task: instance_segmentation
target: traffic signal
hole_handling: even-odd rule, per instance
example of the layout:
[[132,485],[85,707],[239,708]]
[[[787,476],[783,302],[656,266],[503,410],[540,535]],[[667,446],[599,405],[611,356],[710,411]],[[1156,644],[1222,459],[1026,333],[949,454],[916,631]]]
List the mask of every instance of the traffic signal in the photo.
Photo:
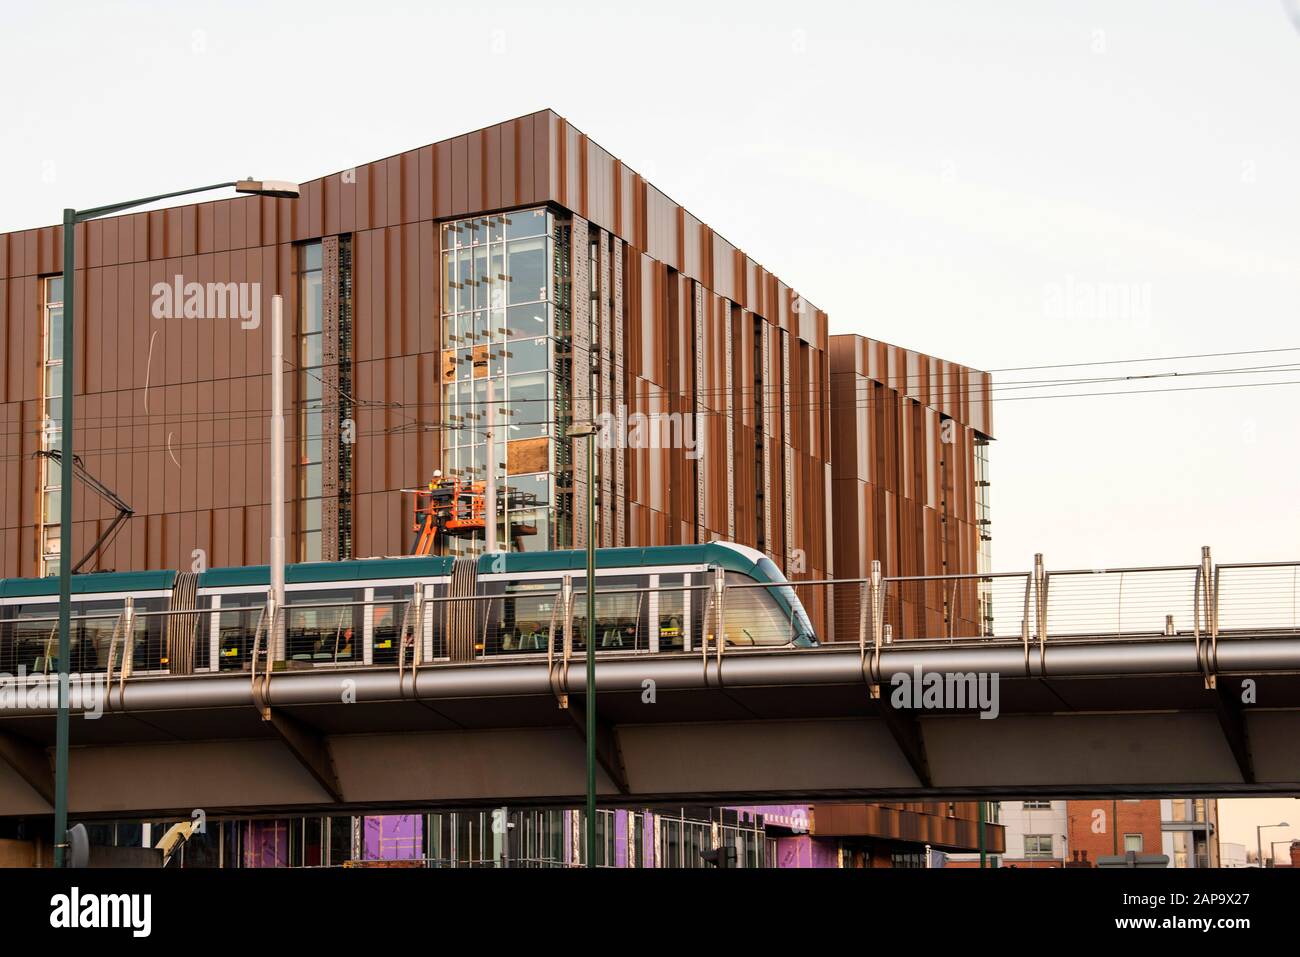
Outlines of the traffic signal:
[[700,851],[700,855],[705,862],[719,868],[734,868],[736,864],[736,849],[731,845],[712,849]]

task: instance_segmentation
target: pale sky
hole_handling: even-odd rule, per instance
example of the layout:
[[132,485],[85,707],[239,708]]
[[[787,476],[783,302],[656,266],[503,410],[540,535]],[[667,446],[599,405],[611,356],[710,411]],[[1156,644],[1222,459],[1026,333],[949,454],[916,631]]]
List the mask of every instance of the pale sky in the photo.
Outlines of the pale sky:
[[[71,2],[7,8],[0,38],[0,76],[8,93],[0,120],[0,231],[57,222],[65,205],[86,206],[246,175],[304,180],[549,106],[830,313],[831,332],[857,332],[985,369],[1300,347],[1300,0],[1134,0],[868,3],[661,2],[637,11],[606,3],[260,3]],[[1204,543],[1224,562],[1299,558],[1300,384],[1264,388],[997,402],[992,459],[994,566],[1023,569],[1042,550],[1049,568],[1195,562]],[[1290,365],[1290,369],[1051,389],[1066,392],[1300,380],[1300,351],[997,375],[1000,382]]]

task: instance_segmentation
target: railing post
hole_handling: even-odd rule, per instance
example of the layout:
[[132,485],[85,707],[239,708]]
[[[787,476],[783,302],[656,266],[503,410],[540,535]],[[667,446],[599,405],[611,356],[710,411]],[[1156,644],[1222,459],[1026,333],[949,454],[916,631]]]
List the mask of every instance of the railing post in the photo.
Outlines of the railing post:
[[716,615],[716,624],[715,639],[717,643],[717,658],[721,659],[725,642],[725,569],[717,567],[714,574],[714,584]]
[[881,562],[874,559],[871,564],[871,623],[872,641],[875,647],[879,647],[882,639],[884,616],[884,585]]
[[434,586],[423,582],[420,586],[420,599],[422,604],[420,641],[424,651],[424,659],[431,662],[437,657],[433,645],[433,621],[430,606]]
[[122,663],[119,673],[121,682],[131,674],[134,655],[134,597],[127,596],[123,614],[123,624],[124,630],[122,650]]
[[865,663],[868,628],[868,622],[872,620],[872,608],[874,600],[874,582],[864,580],[859,587],[858,637],[860,653],[860,661]]
[[1047,635],[1047,578],[1044,568],[1043,553],[1036,553],[1034,557],[1033,575],[1035,595],[1035,628],[1040,649],[1040,661],[1045,655],[1045,643]]
[[567,679],[567,665],[572,651],[573,617],[573,583],[571,575],[564,575],[562,582],[563,622],[563,662],[566,668],[566,681]]
[[417,582],[414,587],[412,599],[413,609],[413,620],[410,639],[412,646],[412,671],[413,675],[423,659],[423,619],[424,605],[422,584]]
[[1201,563],[1199,573],[1202,584],[1202,606],[1204,610],[1205,630],[1210,644],[1202,665],[1206,689],[1215,689],[1217,684],[1218,589],[1218,583],[1209,546],[1201,546]]

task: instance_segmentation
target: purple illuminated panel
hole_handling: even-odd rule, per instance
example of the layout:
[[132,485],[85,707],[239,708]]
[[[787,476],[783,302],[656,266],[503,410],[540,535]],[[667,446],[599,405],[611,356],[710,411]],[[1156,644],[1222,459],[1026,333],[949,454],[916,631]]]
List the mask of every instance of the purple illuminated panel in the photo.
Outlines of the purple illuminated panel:
[[838,850],[834,842],[822,841],[805,834],[777,839],[777,866],[781,868],[837,868],[839,864]]
[[286,821],[250,821],[245,823],[242,845],[242,866],[246,868],[288,867],[288,826]]
[[369,860],[407,860],[418,859],[423,856],[423,817],[419,815],[384,815],[364,818],[364,859]]

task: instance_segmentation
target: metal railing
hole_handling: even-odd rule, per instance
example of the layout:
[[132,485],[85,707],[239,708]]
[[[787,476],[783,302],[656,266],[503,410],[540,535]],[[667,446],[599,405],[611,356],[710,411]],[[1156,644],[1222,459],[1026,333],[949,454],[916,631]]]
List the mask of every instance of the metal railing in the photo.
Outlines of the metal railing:
[[[431,583],[414,585],[408,596],[356,601],[290,602],[283,606],[139,610],[129,598],[120,610],[73,615],[73,672],[105,674],[110,685],[132,676],[248,672],[257,694],[264,694],[272,672],[311,668],[397,667],[403,676],[431,663],[540,659],[567,668],[593,634],[598,655],[693,654],[703,658],[811,644],[857,643],[864,661],[894,642],[1015,642],[1042,655],[1048,642],[1079,640],[1192,639],[1209,684],[1213,682],[1219,636],[1300,635],[1300,562],[1213,564],[1207,547],[1199,564],[1048,571],[1038,555],[1031,570],[1004,573],[886,577],[874,561],[870,578],[792,581],[776,584],[730,578],[719,568],[688,583],[654,587],[598,587],[595,627],[588,628],[581,579],[565,575],[559,590],[515,588],[503,595],[434,595]],[[52,673],[58,632],[55,614],[0,618],[0,673]],[[180,645],[193,655],[185,664],[171,661],[165,623],[180,617]],[[235,615],[234,629],[221,624]]]

